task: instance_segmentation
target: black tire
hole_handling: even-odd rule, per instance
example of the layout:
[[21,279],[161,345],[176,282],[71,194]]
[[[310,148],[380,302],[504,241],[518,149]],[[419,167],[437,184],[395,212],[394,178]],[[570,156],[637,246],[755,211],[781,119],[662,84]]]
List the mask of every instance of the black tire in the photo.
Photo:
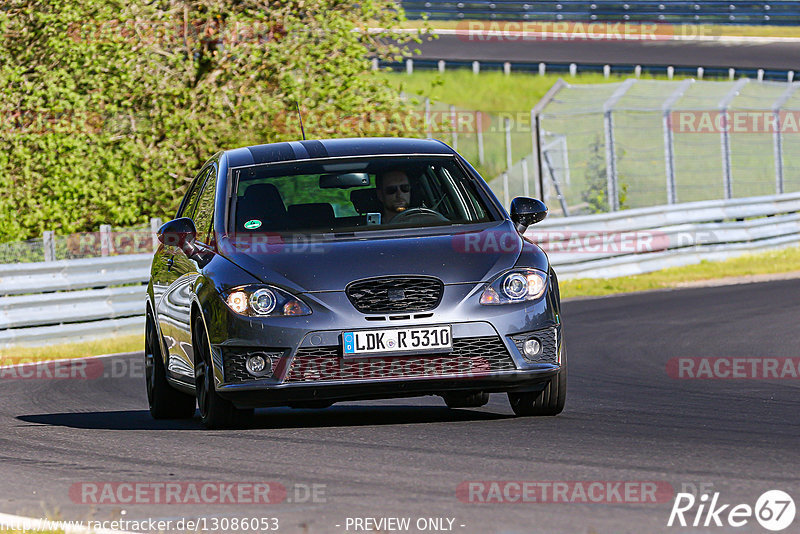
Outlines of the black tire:
[[565,405],[567,386],[567,360],[566,349],[562,346],[562,361],[561,368],[555,377],[550,379],[542,391],[526,393],[508,393],[509,402],[514,413],[518,416],[555,416],[562,412]]
[[482,392],[472,393],[449,392],[442,394],[442,396],[448,408],[474,408],[483,406],[489,402],[489,394]]
[[194,321],[192,332],[193,348],[195,356],[195,381],[198,406],[202,423],[206,429],[237,428],[248,426],[252,421],[254,409],[238,409],[229,401],[223,398],[216,392],[212,369],[210,348],[201,317],[197,317]]
[[186,394],[175,389],[167,381],[163,358],[156,328],[152,317],[148,313],[145,330],[145,373],[148,403],[151,416],[155,419],[188,419],[194,416],[196,404],[194,396]]

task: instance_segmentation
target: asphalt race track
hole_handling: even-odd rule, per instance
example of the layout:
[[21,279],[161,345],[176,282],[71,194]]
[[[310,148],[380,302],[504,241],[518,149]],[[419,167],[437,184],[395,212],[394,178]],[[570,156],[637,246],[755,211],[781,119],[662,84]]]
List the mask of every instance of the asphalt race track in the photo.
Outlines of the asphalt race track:
[[[218,517],[278,517],[281,532],[345,532],[347,517],[381,517],[454,518],[453,531],[468,533],[563,533],[730,532],[733,528],[666,528],[675,493],[656,503],[547,503],[479,504],[460,501],[455,490],[463,481],[656,481],[677,491],[702,485],[720,493],[720,502],[753,505],[764,490],[779,489],[800,497],[800,380],[678,380],[666,375],[668,359],[684,356],[798,357],[799,280],[674,291],[567,302],[563,311],[570,362],[569,393],[566,411],[557,418],[513,418],[504,395],[494,395],[485,408],[448,410],[438,397],[338,405],[326,410],[259,410],[254,428],[235,431],[202,431],[198,422],[155,422],[148,416],[140,354],[104,360],[105,379],[0,379],[0,479],[4,480],[0,512],[39,517],[45,514],[66,519]],[[305,485],[320,484],[316,502],[288,502],[272,505],[81,504],[69,491],[76,484],[126,481],[275,481],[289,488],[289,501],[303,500]],[[766,532],[753,520],[738,532]],[[798,519],[786,532],[797,532]]]
[[695,66],[709,67],[800,70],[800,42],[755,42],[749,43],[714,41],[692,41],[552,40],[494,39],[470,41],[468,37],[452,35],[440,35],[438,39],[428,39],[411,47],[420,49],[419,59],[444,60],[508,62],[602,64]]

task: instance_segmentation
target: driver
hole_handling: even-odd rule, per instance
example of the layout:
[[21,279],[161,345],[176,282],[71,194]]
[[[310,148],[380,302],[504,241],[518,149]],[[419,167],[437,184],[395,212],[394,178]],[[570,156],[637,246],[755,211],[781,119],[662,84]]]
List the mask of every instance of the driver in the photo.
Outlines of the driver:
[[397,169],[393,169],[376,174],[376,195],[382,206],[381,219],[382,224],[388,223],[400,213],[408,209],[411,196],[411,188],[409,179],[407,175],[404,171]]

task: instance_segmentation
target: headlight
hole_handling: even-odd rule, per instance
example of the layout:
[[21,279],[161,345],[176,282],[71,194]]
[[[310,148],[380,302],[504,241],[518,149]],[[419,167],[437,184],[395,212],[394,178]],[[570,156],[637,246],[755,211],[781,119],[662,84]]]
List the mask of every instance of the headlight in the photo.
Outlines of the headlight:
[[547,287],[547,274],[541,271],[533,269],[518,269],[508,272],[498,277],[484,289],[479,302],[484,305],[494,305],[536,300],[543,295]]
[[253,285],[235,288],[223,294],[223,298],[230,309],[240,315],[256,317],[277,316],[296,316],[311,315],[311,310],[303,301],[287,292],[274,287]]

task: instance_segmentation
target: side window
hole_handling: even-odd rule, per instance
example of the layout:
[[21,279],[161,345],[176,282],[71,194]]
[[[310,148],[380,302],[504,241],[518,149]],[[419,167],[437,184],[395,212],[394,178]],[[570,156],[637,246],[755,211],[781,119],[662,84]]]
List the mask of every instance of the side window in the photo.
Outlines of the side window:
[[198,201],[197,207],[192,216],[197,230],[197,240],[204,243],[209,243],[208,235],[211,228],[214,210],[216,186],[216,174],[215,169],[212,165],[208,170],[206,174],[207,177]]
[[206,171],[201,171],[194,179],[190,185],[178,211],[175,218],[186,217],[190,217],[194,209],[199,191],[202,186],[203,180],[206,174]]

